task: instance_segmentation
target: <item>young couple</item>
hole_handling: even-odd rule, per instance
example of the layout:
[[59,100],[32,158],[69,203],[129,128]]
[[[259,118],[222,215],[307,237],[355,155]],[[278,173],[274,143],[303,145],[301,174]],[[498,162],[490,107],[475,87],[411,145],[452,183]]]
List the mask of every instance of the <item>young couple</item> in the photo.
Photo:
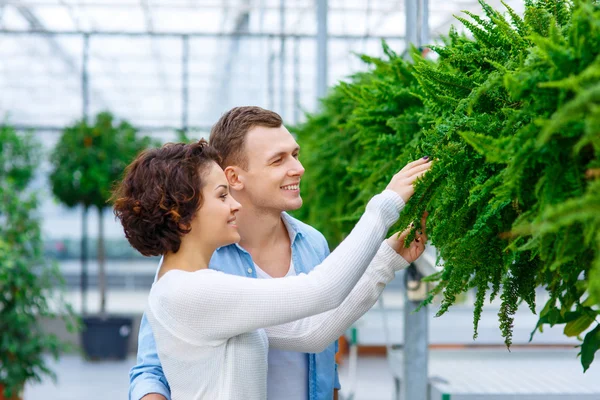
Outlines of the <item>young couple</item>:
[[205,141],[190,144],[170,144],[143,152],[128,166],[123,180],[113,193],[114,209],[132,246],[146,256],[163,255],[139,332],[138,364],[130,371],[130,399],[159,400],[168,399],[331,400],[339,387],[335,362],[336,340],[354,322],[372,307],[393,275],[421,255],[426,241],[424,216],[420,232],[407,249],[403,244],[408,230],[384,240],[386,233],[414,192],[413,183],[430,169],[431,161],[426,157],[408,164],[394,176],[384,191],[371,199],[363,215],[347,238],[330,255],[326,241],[318,231],[288,215],[286,211],[298,209],[302,204],[299,188],[304,169],[298,158],[299,147],[276,113],[256,107],[237,107],[224,114],[212,129],[209,147]]

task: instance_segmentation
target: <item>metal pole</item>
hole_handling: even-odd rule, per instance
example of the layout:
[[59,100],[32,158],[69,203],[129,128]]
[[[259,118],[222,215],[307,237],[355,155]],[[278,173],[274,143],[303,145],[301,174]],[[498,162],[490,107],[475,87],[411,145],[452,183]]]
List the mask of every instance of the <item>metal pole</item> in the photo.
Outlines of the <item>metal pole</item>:
[[274,107],[274,72],[275,54],[272,50],[268,58],[267,70],[268,72],[267,76],[268,82],[267,81],[268,95],[268,109],[272,110]]
[[[16,124],[12,127],[20,131],[26,131],[31,130],[36,131],[36,135],[56,134],[64,132],[64,126],[60,126],[29,124]],[[181,129],[181,124],[176,124],[174,125],[158,125],[154,126],[144,125],[136,125],[136,129],[141,132],[158,132],[171,131]],[[194,125],[192,126],[188,126],[188,129],[193,127],[194,129],[201,130],[210,130],[212,125]]]
[[[35,29],[25,30],[18,30],[0,29],[0,35],[23,36],[40,35],[45,37],[62,36],[80,36],[86,34],[99,37],[150,37],[173,38],[179,38],[183,36],[188,36],[194,38],[242,38],[246,39],[253,38],[278,39],[282,37],[288,38],[293,36],[305,39],[318,39],[318,35],[308,34],[297,34],[293,33],[285,34],[262,32],[196,32],[192,33],[182,32],[134,32],[112,31],[91,31],[87,32],[79,31],[56,31]],[[405,36],[397,35],[379,35],[373,36],[361,34],[360,35],[348,34],[330,34],[327,38],[345,40],[379,39],[390,40],[402,40]]]
[[87,121],[89,109],[89,97],[88,72],[89,50],[89,44],[90,38],[89,34],[84,34],[83,39],[83,48],[82,71],[82,114],[83,122],[87,124]]
[[421,7],[420,9],[421,13],[419,20],[421,22],[420,29],[420,41],[419,46],[429,45],[429,26],[428,22],[429,16],[429,11],[428,0],[420,0]]
[[[81,265],[81,311],[84,316],[87,314],[87,301],[88,279],[88,249],[87,245],[88,227],[88,207],[83,204],[82,219],[81,255],[80,253]],[[89,35],[86,33],[83,37],[83,51],[81,85],[82,83],[82,117],[83,123],[87,125],[89,109],[88,63],[89,57]]]
[[103,214],[104,208],[98,206],[98,229],[97,250],[98,272],[98,288],[100,295],[100,314],[104,319],[106,316],[106,281],[105,258],[104,228]]
[[84,317],[87,313],[87,300],[88,278],[88,250],[87,243],[88,229],[87,225],[88,219],[88,207],[85,205],[83,205],[82,218],[82,227],[81,250],[80,258],[81,262],[81,279],[80,283],[81,289],[81,312]]
[[285,121],[285,60],[286,42],[284,34],[285,32],[285,0],[280,0],[280,31],[281,35],[280,44],[279,83],[279,113]]
[[[428,308],[424,305],[418,312],[412,313],[425,298],[427,292],[425,283],[421,281],[422,277],[413,264],[405,271],[404,314],[403,380],[401,384],[402,400],[428,399],[429,384],[428,379]],[[406,43],[405,58],[409,57],[410,46],[413,45],[419,48],[428,41],[429,34],[428,15],[428,0],[405,0],[406,22]]]
[[316,92],[318,98],[324,97],[327,91],[328,79],[328,16],[327,18],[328,10],[328,0],[317,0],[317,73]]
[[189,36],[185,35],[182,38],[182,104],[182,121],[181,123],[183,132],[187,134],[188,130],[188,120],[189,86]]
[[424,298],[422,285],[427,285],[421,281],[421,276],[412,264],[405,272],[404,309],[403,307],[404,321],[403,374],[403,379],[401,383],[402,400],[424,399],[428,399],[428,312],[427,307],[423,307],[419,312],[412,313],[420,304]]
[[408,58],[411,45],[420,46],[419,39],[417,23],[418,24],[418,0],[405,0],[405,16],[406,20],[405,47],[405,53],[404,51],[405,58]]
[[293,117],[293,123],[298,125],[300,118],[300,90],[299,57],[299,39],[295,37],[294,41],[293,54]]
[[[270,78],[269,75],[269,69],[267,65],[267,68],[259,68],[262,73],[262,84],[260,85],[263,89],[262,96],[263,104],[268,104],[269,100],[269,92],[268,83]],[[265,0],[258,0],[258,12],[259,32],[257,33],[263,34],[264,24],[264,19],[265,13],[264,4]],[[270,38],[263,38],[260,42],[260,59],[268,59],[269,50],[270,46]],[[268,106],[268,108],[272,110],[272,107]]]

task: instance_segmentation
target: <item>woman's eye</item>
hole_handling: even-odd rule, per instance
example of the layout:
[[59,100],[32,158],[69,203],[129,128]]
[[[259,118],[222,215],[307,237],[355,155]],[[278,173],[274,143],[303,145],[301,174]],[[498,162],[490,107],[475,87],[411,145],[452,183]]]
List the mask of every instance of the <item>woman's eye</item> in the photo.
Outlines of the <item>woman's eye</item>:
[[221,199],[225,200],[227,196],[226,192],[224,195],[223,193],[220,197]]
[[277,163],[281,162],[281,158],[279,158],[275,160],[274,159],[273,164],[277,164]]
[[296,154],[295,154],[292,156],[296,159],[298,159],[299,155],[298,153]]

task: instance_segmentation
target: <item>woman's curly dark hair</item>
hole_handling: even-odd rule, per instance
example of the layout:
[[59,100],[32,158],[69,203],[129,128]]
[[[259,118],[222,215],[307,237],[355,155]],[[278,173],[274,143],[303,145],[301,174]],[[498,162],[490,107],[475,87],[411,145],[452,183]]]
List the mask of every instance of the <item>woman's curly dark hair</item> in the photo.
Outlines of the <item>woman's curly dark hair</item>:
[[129,243],[144,256],[155,256],[178,251],[181,244],[181,237],[191,231],[191,222],[196,212],[203,202],[202,191],[204,184],[202,180],[204,174],[213,162],[219,163],[217,152],[203,139],[198,142],[188,144],[184,143],[167,143],[160,148],[147,150],[139,154],[135,160],[126,168],[123,179],[114,189],[111,199],[116,217],[120,220]]

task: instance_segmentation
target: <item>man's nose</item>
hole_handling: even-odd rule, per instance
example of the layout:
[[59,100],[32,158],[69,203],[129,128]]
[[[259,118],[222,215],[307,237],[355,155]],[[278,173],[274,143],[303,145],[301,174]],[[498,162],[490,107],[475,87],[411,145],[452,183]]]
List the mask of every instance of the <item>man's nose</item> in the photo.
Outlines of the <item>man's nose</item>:
[[291,169],[290,171],[290,175],[296,176],[303,176],[305,170],[302,164],[299,160],[294,160],[294,164]]

